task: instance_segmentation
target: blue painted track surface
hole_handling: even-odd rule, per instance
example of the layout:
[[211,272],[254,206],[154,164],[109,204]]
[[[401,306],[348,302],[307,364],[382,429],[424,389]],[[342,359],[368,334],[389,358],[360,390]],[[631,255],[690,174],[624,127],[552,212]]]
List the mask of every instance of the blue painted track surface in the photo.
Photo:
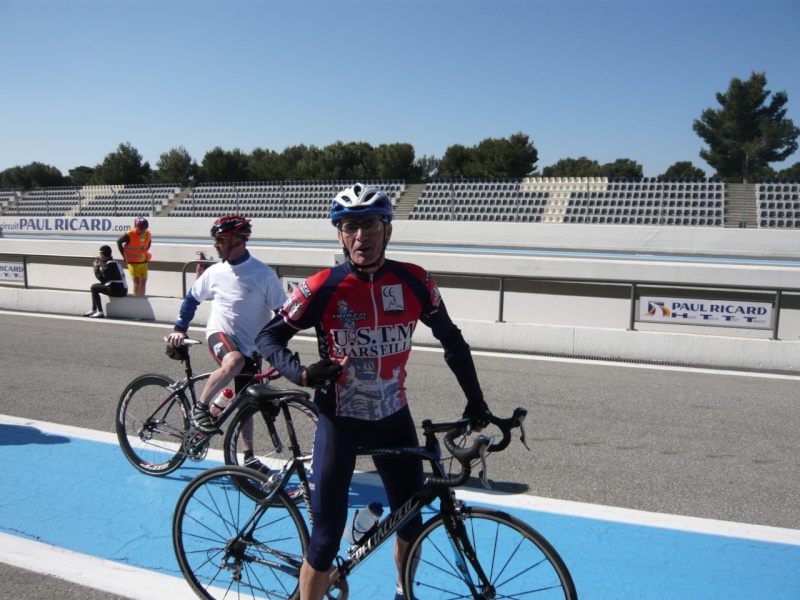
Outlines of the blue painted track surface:
[[[172,549],[171,518],[178,496],[191,478],[215,464],[211,459],[199,464],[188,463],[169,477],[155,478],[138,473],[126,460],[111,435],[98,433],[84,437],[68,435],[43,423],[0,417],[0,475],[3,483],[0,495],[0,532],[173,577],[181,577]],[[774,529],[779,540],[786,531],[788,543],[659,527],[525,508],[530,497],[484,494],[468,491],[463,494],[471,503],[497,506],[533,525],[554,545],[569,566],[581,600],[635,599],[707,599],[800,598],[800,541],[791,531]],[[393,593],[394,569],[388,544],[350,577],[351,598],[389,598]],[[376,499],[383,500],[382,491],[364,479],[354,482],[352,503],[356,508]]]

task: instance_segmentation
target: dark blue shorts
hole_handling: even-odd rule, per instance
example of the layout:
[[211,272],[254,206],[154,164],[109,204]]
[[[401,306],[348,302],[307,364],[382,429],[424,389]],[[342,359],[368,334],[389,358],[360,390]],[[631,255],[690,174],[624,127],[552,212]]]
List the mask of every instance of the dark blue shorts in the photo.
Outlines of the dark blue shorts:
[[[313,568],[319,571],[327,571],[338,553],[348,516],[349,489],[356,461],[357,447],[402,446],[418,446],[417,430],[407,406],[393,415],[378,421],[365,421],[351,418],[320,415],[314,446],[311,500],[313,521],[310,543],[306,559]],[[417,458],[373,457],[373,461],[384,485],[391,510],[399,509],[423,484],[423,462]],[[397,531],[401,539],[408,541],[423,522],[419,513]]]

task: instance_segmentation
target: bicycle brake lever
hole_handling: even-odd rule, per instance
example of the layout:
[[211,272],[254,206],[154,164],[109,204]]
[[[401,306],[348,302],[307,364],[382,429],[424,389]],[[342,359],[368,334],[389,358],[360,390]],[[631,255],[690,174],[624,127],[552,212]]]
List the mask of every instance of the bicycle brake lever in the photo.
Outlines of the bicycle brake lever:
[[524,425],[523,423],[520,423],[520,438],[521,442],[525,448],[530,452],[530,448],[526,442],[526,439]]

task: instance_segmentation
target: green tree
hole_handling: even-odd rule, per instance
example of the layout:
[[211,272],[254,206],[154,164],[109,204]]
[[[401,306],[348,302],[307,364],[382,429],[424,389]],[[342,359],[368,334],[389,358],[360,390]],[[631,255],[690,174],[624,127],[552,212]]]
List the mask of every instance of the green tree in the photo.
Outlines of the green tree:
[[286,165],[286,174],[285,179],[302,181],[306,180],[329,179],[333,179],[324,163],[325,159],[325,151],[313,145],[307,147],[303,145],[286,148],[282,156],[282,163]]
[[48,187],[66,185],[70,182],[64,177],[60,170],[55,167],[39,162],[33,162],[24,166],[15,166],[0,173],[0,185],[4,188],[21,188],[26,190],[38,187]]
[[86,166],[79,166],[69,170],[69,178],[72,185],[81,186],[92,185],[94,181],[94,168]]
[[609,178],[626,179],[641,179],[643,176],[643,169],[641,165],[632,159],[620,158],[611,163],[607,163],[601,167],[601,175]]
[[24,169],[20,166],[15,166],[0,172],[0,187],[5,188],[19,188],[30,189],[30,182],[25,173]]
[[474,169],[473,177],[506,177],[519,178],[527,176],[534,170],[534,166],[538,159],[538,151],[530,140],[528,136],[520,132],[507,139],[487,138],[480,142],[475,149],[471,163]]
[[255,181],[275,181],[283,178],[280,169],[280,158],[277,152],[260,148],[255,148],[251,154],[249,164],[250,180]]
[[706,173],[700,168],[695,166],[689,161],[679,161],[670,166],[661,176],[662,178],[671,179],[681,179],[688,180],[706,178]]
[[379,179],[401,179],[408,180],[412,178],[413,174],[415,154],[413,146],[407,143],[397,143],[393,144],[383,144],[378,146],[375,151],[377,171],[376,176]]
[[320,167],[315,178],[346,180],[361,180],[374,178],[376,173],[375,152],[371,145],[365,142],[355,142],[345,143],[338,141],[335,143],[324,147],[320,156],[321,162]]
[[32,162],[24,168],[31,182],[31,187],[48,187],[64,185],[67,182],[60,170],[55,167],[38,162]]
[[472,161],[473,150],[459,144],[455,144],[447,148],[439,163],[439,167],[437,174],[437,178],[458,178],[471,177],[472,168],[469,166]]
[[94,183],[98,185],[140,184],[150,182],[151,169],[148,162],[143,163],[141,154],[127,142],[120,144],[115,152],[109,153],[101,164],[96,166],[94,170]]
[[517,133],[506,139],[486,138],[475,147],[469,148],[458,144],[448,147],[440,162],[437,177],[441,178],[514,177],[523,177],[532,173],[538,160],[538,150],[524,133]]
[[235,182],[248,180],[249,170],[249,156],[238,149],[227,151],[218,146],[205,154],[198,172],[198,179],[205,182]]
[[708,145],[708,149],[702,149],[699,154],[708,164],[715,168],[719,177],[727,181],[735,181],[741,178],[746,184],[752,178],[761,176],[770,163],[783,161],[797,150],[800,131],[786,115],[787,94],[783,91],[775,93],[770,100],[771,92],[766,89],[767,81],[765,73],[753,72],[749,80],[743,81],[734,77],[726,93],[717,93],[716,97],[721,109],[708,108],[702,112],[700,119],[694,121],[693,129]]
[[781,179],[788,180],[800,180],[800,162],[797,162],[792,165],[776,173],[776,176]]
[[183,145],[161,154],[159,161],[156,163],[157,169],[153,174],[152,179],[153,183],[177,183],[183,186],[188,186],[193,183],[197,175],[199,168]]
[[542,173],[543,177],[596,177],[602,175],[602,169],[598,161],[582,156],[576,159],[572,158],[568,158],[562,159],[553,165],[543,168]]
[[423,156],[415,160],[409,179],[410,183],[428,182],[437,176],[440,166],[440,160],[434,156],[423,155]]

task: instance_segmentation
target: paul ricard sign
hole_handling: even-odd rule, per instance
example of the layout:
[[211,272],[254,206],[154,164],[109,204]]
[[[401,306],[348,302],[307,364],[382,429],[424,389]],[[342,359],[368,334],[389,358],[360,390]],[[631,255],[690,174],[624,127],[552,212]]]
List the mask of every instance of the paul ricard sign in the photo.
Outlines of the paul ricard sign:
[[22,262],[12,262],[0,261],[0,284],[17,284],[24,285],[25,278],[24,275],[24,266]]
[[639,302],[639,321],[689,325],[723,326],[727,327],[761,329],[771,329],[773,321],[773,307],[772,303],[741,301],[642,296]]
[[22,217],[0,216],[0,230],[8,234],[31,233],[64,234],[77,234],[118,232],[123,233],[133,226],[133,218],[80,217],[82,216],[66,217],[62,216],[56,217]]

